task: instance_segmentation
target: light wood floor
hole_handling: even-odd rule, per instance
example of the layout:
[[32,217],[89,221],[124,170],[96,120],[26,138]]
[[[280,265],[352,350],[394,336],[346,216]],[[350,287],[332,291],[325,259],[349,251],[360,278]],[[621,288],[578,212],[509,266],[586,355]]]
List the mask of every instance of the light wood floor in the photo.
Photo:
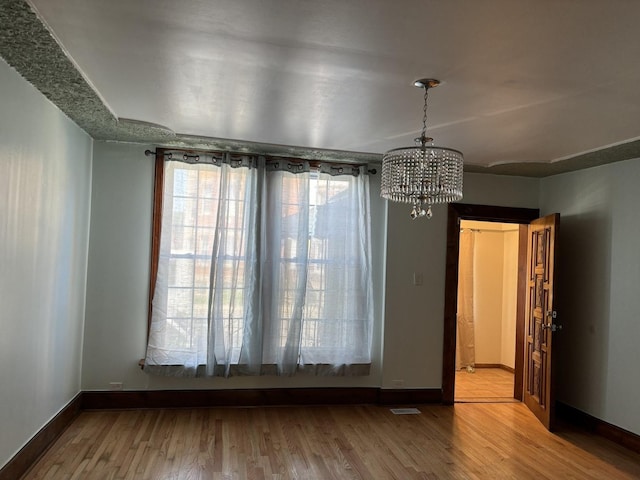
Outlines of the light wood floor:
[[465,370],[456,371],[455,388],[455,401],[490,401],[498,399],[502,401],[512,401],[514,393],[514,374],[499,368],[477,368],[474,373],[470,373]]
[[475,404],[464,403],[453,406],[420,406],[420,415],[393,415],[388,409],[380,406],[236,408],[83,412],[24,479],[319,479],[400,479],[625,479],[640,478],[640,456],[601,438],[565,428],[557,434],[548,433],[521,403]]

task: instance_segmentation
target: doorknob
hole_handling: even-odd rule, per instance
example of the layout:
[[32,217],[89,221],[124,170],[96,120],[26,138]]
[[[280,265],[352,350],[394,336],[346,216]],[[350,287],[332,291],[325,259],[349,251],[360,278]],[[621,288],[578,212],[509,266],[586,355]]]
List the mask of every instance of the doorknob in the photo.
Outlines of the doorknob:
[[542,324],[542,328],[545,329],[550,329],[552,333],[562,329],[563,328],[561,324],[555,324],[552,323],[548,324]]
[[542,328],[545,329],[549,329],[553,332],[560,330],[562,330],[562,325],[560,324],[556,324],[552,323],[557,317],[557,311],[553,310],[549,310],[546,314],[550,319],[553,319],[547,324],[542,323]]

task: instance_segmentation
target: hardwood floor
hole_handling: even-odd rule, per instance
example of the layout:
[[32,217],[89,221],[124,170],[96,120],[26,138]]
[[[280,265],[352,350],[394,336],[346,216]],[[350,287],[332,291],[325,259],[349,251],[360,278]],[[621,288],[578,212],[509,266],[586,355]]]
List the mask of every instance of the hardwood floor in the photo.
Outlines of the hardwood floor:
[[452,407],[436,405],[419,406],[419,415],[393,415],[387,407],[371,406],[281,407],[109,411],[83,412],[23,479],[29,479],[321,479],[566,479],[623,479],[640,478],[640,456],[606,440],[567,428],[556,434],[548,433],[522,403],[477,404],[463,403]]
[[498,399],[502,401],[512,401],[514,392],[514,374],[500,368],[476,368],[475,373],[469,373],[465,370],[456,371],[455,384],[455,401],[490,401]]

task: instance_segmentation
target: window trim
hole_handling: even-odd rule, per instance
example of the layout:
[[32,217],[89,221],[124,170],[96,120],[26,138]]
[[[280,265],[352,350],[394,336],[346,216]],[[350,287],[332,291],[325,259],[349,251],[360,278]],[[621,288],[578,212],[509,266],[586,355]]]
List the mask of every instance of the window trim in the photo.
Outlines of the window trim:
[[151,328],[152,316],[152,305],[158,271],[161,233],[164,189],[164,179],[165,149],[161,148],[156,148],[155,156],[154,177],[153,205],[151,235],[150,270],[147,325],[147,341],[148,343]]

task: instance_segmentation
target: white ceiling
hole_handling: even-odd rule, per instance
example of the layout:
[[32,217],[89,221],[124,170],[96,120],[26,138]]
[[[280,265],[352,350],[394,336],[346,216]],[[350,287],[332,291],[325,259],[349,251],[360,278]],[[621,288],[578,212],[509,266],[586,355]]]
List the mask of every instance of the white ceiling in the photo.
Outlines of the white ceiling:
[[438,145],[463,150],[466,164],[483,166],[528,162],[550,162],[640,138],[640,2],[631,0],[395,0],[28,0],[57,39],[117,117],[156,123],[183,134],[304,147],[375,153],[411,144],[421,128],[422,91],[412,86],[413,80],[423,77],[439,78],[443,84],[430,92],[428,131]]

